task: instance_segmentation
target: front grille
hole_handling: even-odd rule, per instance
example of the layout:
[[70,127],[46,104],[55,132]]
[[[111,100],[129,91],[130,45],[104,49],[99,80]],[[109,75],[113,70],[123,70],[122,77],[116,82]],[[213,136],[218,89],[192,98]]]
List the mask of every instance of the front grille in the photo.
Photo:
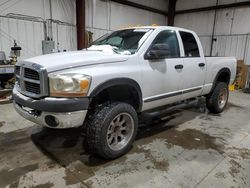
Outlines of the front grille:
[[16,78],[16,82],[18,91],[27,96],[34,98],[38,98],[43,97],[48,95],[48,82],[47,73],[45,69],[39,65],[26,62],[21,65],[16,66],[15,70]]
[[25,81],[25,90],[31,93],[40,94],[40,84],[33,83]]
[[39,73],[35,70],[30,69],[28,68],[24,68],[24,77],[29,79],[38,80],[39,80]]

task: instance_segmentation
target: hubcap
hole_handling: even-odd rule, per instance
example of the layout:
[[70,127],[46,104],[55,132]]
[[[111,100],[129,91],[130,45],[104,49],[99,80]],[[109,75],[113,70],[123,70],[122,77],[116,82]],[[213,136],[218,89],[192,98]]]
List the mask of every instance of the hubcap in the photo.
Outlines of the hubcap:
[[226,104],[228,96],[228,93],[226,88],[225,88],[221,90],[219,94],[219,100],[218,98],[219,107],[220,109],[224,108],[224,107]]
[[127,113],[120,113],[112,120],[109,126],[107,133],[107,143],[110,148],[111,149],[116,151],[122,149],[128,144],[132,137],[134,132],[134,121],[131,115]]

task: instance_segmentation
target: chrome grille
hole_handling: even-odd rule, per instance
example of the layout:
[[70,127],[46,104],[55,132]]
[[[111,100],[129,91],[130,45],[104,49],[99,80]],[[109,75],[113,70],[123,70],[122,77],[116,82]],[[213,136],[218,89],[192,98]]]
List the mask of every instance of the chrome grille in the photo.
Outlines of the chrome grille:
[[33,63],[25,62],[24,64],[20,63],[21,65],[16,66],[15,70],[16,78],[16,83],[18,91],[27,96],[34,98],[38,98],[43,97],[48,95],[48,82],[47,73],[45,69],[39,65]]
[[36,71],[28,68],[24,68],[24,77],[29,79],[38,80],[39,80],[39,73]]
[[41,93],[40,90],[40,84],[38,84],[30,82],[25,81],[25,90],[31,93],[40,94]]

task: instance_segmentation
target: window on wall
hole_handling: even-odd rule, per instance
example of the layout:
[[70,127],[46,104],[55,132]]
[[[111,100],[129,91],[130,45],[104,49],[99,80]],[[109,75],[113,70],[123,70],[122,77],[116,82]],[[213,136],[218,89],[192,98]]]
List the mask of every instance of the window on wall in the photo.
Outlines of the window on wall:
[[180,34],[183,42],[184,47],[185,57],[200,57],[199,49],[197,43],[196,39],[194,38],[193,34],[186,32],[182,32],[181,30]]
[[176,34],[176,32],[171,30],[166,30],[159,33],[154,40],[152,44],[152,46],[155,45],[159,45],[163,44],[168,47],[169,53],[169,55],[165,58],[175,58],[180,57],[180,53],[178,41]]

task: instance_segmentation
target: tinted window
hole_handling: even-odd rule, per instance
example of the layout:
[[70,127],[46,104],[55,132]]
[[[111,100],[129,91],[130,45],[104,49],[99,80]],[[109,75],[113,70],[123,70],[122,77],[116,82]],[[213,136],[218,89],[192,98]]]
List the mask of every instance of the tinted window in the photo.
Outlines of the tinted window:
[[169,55],[165,58],[175,58],[180,57],[180,53],[178,41],[175,31],[168,30],[160,32],[154,40],[152,44],[152,46],[157,45],[165,44],[165,45],[169,51]]
[[200,57],[199,50],[197,43],[193,35],[193,34],[185,32],[180,32],[181,37],[183,42],[185,54],[185,57]]

